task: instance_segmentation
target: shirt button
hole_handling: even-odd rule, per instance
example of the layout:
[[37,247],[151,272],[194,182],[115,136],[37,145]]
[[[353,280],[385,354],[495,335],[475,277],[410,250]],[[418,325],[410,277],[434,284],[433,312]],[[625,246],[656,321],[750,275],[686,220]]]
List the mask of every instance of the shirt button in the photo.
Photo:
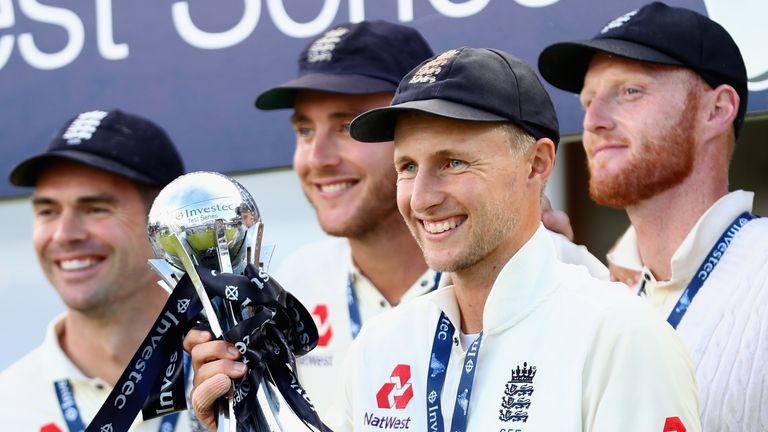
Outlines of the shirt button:
[[380,302],[380,306],[383,308],[385,308],[387,304],[385,300],[381,300]]
[[105,388],[103,384],[99,383],[98,382],[95,386],[97,390],[104,390],[104,388]]
[[429,282],[426,280],[422,280],[420,284],[422,287],[426,287],[427,286]]
[[643,276],[646,281],[650,281],[651,279],[650,274],[648,273],[644,273]]

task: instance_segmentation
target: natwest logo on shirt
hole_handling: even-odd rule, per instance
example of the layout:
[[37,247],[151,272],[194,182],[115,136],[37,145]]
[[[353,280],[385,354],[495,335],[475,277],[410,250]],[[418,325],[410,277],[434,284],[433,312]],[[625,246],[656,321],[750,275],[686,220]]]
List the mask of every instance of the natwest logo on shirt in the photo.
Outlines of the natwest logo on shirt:
[[411,381],[411,370],[410,365],[402,364],[398,364],[393,370],[390,377],[389,382],[385,383],[379,390],[376,395],[377,404],[379,408],[386,409],[405,409],[413,396],[413,391]]
[[682,422],[679,417],[670,417],[666,419],[664,427],[663,432],[686,432],[687,430]]
[[323,347],[328,346],[333,334],[331,324],[329,318],[328,306],[325,304],[317,304],[311,313],[317,328],[319,337],[317,345],[319,347]]

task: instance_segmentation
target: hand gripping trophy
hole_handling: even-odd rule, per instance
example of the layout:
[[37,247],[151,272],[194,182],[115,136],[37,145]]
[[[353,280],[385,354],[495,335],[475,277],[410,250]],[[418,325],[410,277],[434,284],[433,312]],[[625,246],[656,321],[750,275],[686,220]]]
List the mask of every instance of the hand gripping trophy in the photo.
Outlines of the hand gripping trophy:
[[[196,172],[181,176],[166,186],[155,199],[149,214],[148,234],[157,259],[150,260],[150,264],[163,280],[159,283],[171,293],[164,310],[88,430],[122,430],[112,418],[130,416],[130,410],[119,412],[114,407],[141,406],[145,419],[170,412],[163,405],[171,399],[164,386],[172,379],[161,374],[176,367],[181,370],[179,351],[183,334],[195,324],[207,324],[215,337],[227,339],[238,347],[249,370],[245,377],[235,382],[227,397],[219,401],[218,432],[285,431],[288,424],[304,423],[309,430],[330,431],[322,423],[295,376],[295,356],[308,353],[317,344],[317,331],[310,314],[294,297],[268,276],[264,268],[269,253],[262,253],[261,243],[263,227],[258,209],[251,195],[234,179],[215,172]],[[158,383],[150,389],[147,384],[141,393],[137,390],[142,379]],[[134,401],[117,390],[130,386]],[[142,375],[138,375],[134,366],[140,364]]]

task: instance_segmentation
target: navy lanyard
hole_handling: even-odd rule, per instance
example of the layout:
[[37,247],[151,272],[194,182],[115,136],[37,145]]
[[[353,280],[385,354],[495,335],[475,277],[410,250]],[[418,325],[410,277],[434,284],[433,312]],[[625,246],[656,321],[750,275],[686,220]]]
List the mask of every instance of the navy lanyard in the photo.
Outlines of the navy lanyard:
[[[362,326],[362,322],[356,295],[354,290],[353,281],[353,275],[351,272],[348,276],[347,289],[347,298],[352,338],[355,339],[359,333]],[[436,272],[432,289],[433,290],[437,289],[441,276],[441,272]]]
[[[453,334],[455,333],[455,328],[443,311],[440,316],[435,333],[429,366],[429,373],[427,379],[427,430],[440,432],[444,431],[444,427],[441,406],[441,396],[451,352]],[[465,432],[467,423],[469,404],[472,392],[473,382],[483,333],[482,330],[472,343],[467,351],[460,379],[451,422],[450,432]]]
[[[68,379],[62,379],[54,382],[54,386],[62,414],[67,424],[69,432],[83,432],[85,429],[80,413],[79,409],[75,401],[70,382]],[[159,428],[159,432],[173,431],[178,420],[179,412],[176,412],[163,417]],[[185,351],[184,356],[185,382],[188,382],[191,369],[190,357]]]
[[691,281],[685,289],[667,319],[671,326],[676,329],[679,323],[687,311],[693,299],[718,263],[738,232],[751,220],[756,216],[748,212],[744,212],[737,217],[722,234],[710,251],[699,268]]

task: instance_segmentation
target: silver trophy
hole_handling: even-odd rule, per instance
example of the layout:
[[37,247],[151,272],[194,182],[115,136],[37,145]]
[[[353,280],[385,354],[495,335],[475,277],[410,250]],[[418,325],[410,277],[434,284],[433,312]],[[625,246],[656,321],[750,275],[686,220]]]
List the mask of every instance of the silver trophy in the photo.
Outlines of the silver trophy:
[[[213,333],[217,338],[241,320],[229,301],[223,301],[221,307],[215,308],[206,293],[195,266],[200,265],[223,272],[240,274],[248,263],[265,268],[270,251],[261,251],[261,243],[263,227],[258,209],[251,195],[235,180],[222,174],[211,172],[194,172],[177,178],[163,189],[155,200],[149,214],[148,234],[157,259],[150,260],[150,265],[162,278],[161,285],[171,291],[185,273],[189,275],[199,297]],[[283,431],[279,419],[280,402],[267,380],[263,379],[257,395],[266,429],[272,431]],[[231,388],[228,396],[220,401],[218,423],[218,431],[237,432],[237,423],[234,412]]]

